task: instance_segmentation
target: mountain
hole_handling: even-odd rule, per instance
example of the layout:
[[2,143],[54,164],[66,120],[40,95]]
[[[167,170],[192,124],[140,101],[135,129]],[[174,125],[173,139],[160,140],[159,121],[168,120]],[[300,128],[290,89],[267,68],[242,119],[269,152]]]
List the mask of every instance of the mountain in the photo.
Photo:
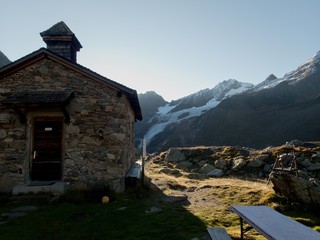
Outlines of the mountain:
[[0,51],[0,68],[10,63],[11,62],[7,57],[7,56]]
[[163,131],[172,124],[177,124],[184,120],[200,116],[207,111],[217,106],[222,100],[243,92],[247,91],[255,85],[248,83],[241,83],[234,79],[230,79],[220,83],[212,89],[205,89],[180,99],[168,103],[160,96],[154,92],[146,92],[148,93],[138,95],[144,119],[141,123],[137,123],[136,134],[137,139],[141,139],[145,136],[147,140],[147,144],[151,142],[155,136]]
[[153,91],[149,91],[147,92],[142,94],[138,94],[138,97],[143,117],[143,121],[138,121],[135,125],[136,137],[137,141],[136,145],[139,145],[141,141],[140,142],[141,139],[146,133],[150,127],[152,127],[153,123],[149,120],[153,118],[153,116],[157,113],[159,108],[166,105],[167,103],[163,98],[155,92]]
[[261,148],[272,145],[279,145],[294,139],[299,139],[305,141],[319,141],[320,130],[320,52],[293,71],[286,74],[280,79],[271,74],[266,80],[255,86],[245,83],[240,83],[235,80],[224,81],[212,89],[206,89],[181,99],[160,106],[154,116],[149,118],[148,127],[145,132],[148,144],[147,148],[149,152],[159,151],[176,146],[213,145],[238,145],[257,148]]
[[320,58],[320,50],[316,55],[300,66],[295,70],[285,74],[283,78],[278,78],[272,74],[268,76],[268,78],[264,81],[257,85],[253,88],[254,91],[258,91],[264,89],[271,88],[283,82],[286,82],[290,84],[295,84],[301,80],[303,80],[309,76],[312,75],[318,71],[318,69]]

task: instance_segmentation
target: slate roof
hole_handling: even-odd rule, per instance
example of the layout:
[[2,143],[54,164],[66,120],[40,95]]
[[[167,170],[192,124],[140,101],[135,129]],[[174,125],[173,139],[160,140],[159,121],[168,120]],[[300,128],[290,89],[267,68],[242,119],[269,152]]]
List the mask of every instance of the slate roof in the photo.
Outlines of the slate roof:
[[62,21],[60,21],[47,30],[40,33],[41,36],[47,35],[52,36],[59,36],[66,35],[73,36],[75,35],[66,24]]
[[14,72],[24,68],[29,65],[44,58],[49,58],[85,75],[90,78],[101,83],[105,84],[110,87],[116,90],[120,95],[122,94],[126,95],[130,103],[135,115],[135,119],[142,120],[142,114],[137,94],[136,90],[127,87],[119,83],[105,77],[77,63],[71,61],[58,55],[51,51],[45,48],[40,48],[40,49],[7,65],[0,69],[0,83],[2,78],[11,74]]
[[9,104],[35,104],[33,103],[40,104],[50,104],[61,103],[65,104],[69,102],[71,97],[72,97],[74,92],[72,91],[36,91],[32,92],[18,92],[14,93],[3,100],[2,99],[2,103]]
[[0,51],[0,68],[10,63],[12,62],[7,58],[7,56],[5,54]]
[[67,37],[72,40],[73,43],[78,50],[81,48],[82,48],[82,46],[79,41],[75,35],[63,21],[60,21],[47,30],[40,33],[41,36],[45,42],[48,41],[53,41],[59,39],[61,40],[62,39],[58,37]]

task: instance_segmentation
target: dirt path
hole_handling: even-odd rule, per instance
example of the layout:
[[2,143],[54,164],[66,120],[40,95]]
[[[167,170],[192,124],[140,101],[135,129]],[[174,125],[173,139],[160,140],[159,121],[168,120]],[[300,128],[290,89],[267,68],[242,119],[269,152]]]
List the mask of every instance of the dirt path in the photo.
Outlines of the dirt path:
[[164,196],[172,197],[176,196],[177,197],[183,198],[184,195],[187,200],[189,208],[209,208],[215,206],[219,207],[226,204],[226,200],[237,202],[237,200],[245,199],[244,197],[254,198],[254,195],[267,194],[273,192],[271,185],[266,186],[266,181],[256,180],[252,181],[233,178],[210,178],[201,180],[189,179],[187,173],[180,172],[179,177],[164,173],[169,171],[163,171],[164,168],[172,168],[172,167],[150,161],[146,166],[146,176],[149,180],[149,185],[152,189],[160,191]]

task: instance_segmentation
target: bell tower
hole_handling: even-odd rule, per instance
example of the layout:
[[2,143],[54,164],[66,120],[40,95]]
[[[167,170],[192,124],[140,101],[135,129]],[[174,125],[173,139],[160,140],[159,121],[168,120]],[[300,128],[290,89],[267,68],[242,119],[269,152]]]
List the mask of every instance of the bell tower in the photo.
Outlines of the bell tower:
[[62,21],[58,23],[57,23],[47,30],[40,33],[40,34],[43,39],[43,40],[47,45],[47,49],[71,61],[75,63],[77,62],[77,53],[82,47],[82,46],[79,41],[76,37],[75,35],[63,21]]

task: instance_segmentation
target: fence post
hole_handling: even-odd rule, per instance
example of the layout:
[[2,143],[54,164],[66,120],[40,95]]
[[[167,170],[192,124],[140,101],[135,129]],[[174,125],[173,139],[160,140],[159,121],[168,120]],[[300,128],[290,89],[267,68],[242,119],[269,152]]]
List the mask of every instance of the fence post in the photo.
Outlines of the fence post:
[[142,141],[142,161],[141,165],[142,163],[141,176],[141,180],[143,184],[144,182],[144,170],[146,155],[147,155],[146,148],[146,138],[144,137]]

